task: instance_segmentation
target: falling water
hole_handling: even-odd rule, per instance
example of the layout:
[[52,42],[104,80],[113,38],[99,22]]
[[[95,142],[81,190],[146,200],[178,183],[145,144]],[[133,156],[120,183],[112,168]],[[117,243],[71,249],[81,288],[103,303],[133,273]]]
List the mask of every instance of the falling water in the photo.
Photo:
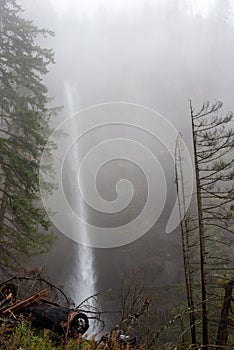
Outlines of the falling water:
[[[72,268],[71,267],[70,286],[70,294],[76,305],[78,305],[85,299],[95,293],[96,276],[94,266],[94,256],[93,249],[87,246],[83,246],[76,244],[76,253]],[[78,171],[81,160],[81,153],[77,142],[71,147],[69,155],[69,168],[66,172],[66,176],[69,181],[69,185],[72,195],[72,203],[73,209],[81,218],[85,219],[85,206],[79,190],[78,181]],[[65,81],[64,85],[68,117],[79,111],[80,107],[78,86],[77,82]],[[71,222],[72,229],[75,234],[83,235],[83,237],[87,239],[89,233],[84,225],[80,227],[75,226],[73,222]],[[71,135],[75,140],[79,126],[78,118],[71,118],[71,125],[70,127]],[[92,305],[92,300],[89,304]]]

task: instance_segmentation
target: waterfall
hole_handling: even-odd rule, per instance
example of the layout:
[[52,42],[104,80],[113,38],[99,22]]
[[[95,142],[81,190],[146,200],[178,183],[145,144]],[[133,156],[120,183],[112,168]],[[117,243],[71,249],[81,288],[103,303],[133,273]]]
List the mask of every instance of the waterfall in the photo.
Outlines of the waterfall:
[[[76,306],[80,304],[83,300],[92,295],[95,294],[96,276],[94,264],[94,253],[92,248],[74,243],[76,250],[75,258],[72,263],[71,272],[71,276],[69,276],[69,282],[70,294]],[[76,142],[71,148],[68,157],[68,169],[66,169],[66,179],[71,190],[72,196],[72,200],[71,200],[73,209],[76,213],[78,215],[85,220],[86,215],[85,210],[85,206],[79,190],[78,181],[78,172],[82,157],[78,142]],[[64,84],[67,117],[69,117],[80,110],[79,91],[77,82],[65,81]],[[76,227],[72,221],[71,223],[72,229],[75,235],[79,231],[79,235],[81,235],[87,239],[89,233],[85,225],[81,227]],[[72,118],[70,129],[72,136],[76,136],[79,129],[79,125],[78,118]],[[85,181],[83,181],[81,185],[85,185]],[[92,300],[90,303],[92,307]]]

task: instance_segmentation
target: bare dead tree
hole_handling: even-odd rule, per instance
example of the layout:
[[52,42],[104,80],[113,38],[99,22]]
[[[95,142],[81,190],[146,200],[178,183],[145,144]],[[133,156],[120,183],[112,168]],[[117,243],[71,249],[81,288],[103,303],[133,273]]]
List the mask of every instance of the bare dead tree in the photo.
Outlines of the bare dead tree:
[[118,327],[128,334],[137,334],[139,339],[143,338],[146,343],[152,339],[154,332],[153,317],[153,312],[151,309],[151,299],[149,295],[149,291],[147,288],[147,283],[142,275],[141,271],[131,271],[133,272],[128,272],[122,282],[121,295],[121,312],[120,321]]
[[196,187],[197,213],[200,253],[200,267],[201,283],[202,305],[202,340],[203,348],[209,348],[209,335],[208,302],[209,298],[208,291],[208,283],[207,279],[209,270],[207,266],[208,251],[207,248],[208,228],[213,227],[226,232],[233,233],[233,229],[230,225],[230,221],[233,217],[234,184],[233,186],[234,171],[233,167],[234,159],[229,157],[233,155],[234,140],[233,138],[234,134],[233,130],[227,127],[234,115],[230,113],[223,117],[216,116],[218,111],[219,113],[222,106],[222,102],[218,101],[211,105],[207,102],[203,104],[201,109],[197,112],[194,109],[190,100],[190,112],[192,128],[192,133]]
[[191,336],[191,340],[195,349],[197,343],[196,336],[196,322],[194,304],[192,278],[191,253],[189,240],[189,236],[190,232],[188,219],[186,211],[185,202],[185,198],[184,175],[183,171],[181,150],[180,139],[180,135],[178,135],[175,151],[175,178],[177,194],[179,209],[180,221],[181,235],[183,258],[184,268],[187,304],[190,311],[189,314],[189,319]]

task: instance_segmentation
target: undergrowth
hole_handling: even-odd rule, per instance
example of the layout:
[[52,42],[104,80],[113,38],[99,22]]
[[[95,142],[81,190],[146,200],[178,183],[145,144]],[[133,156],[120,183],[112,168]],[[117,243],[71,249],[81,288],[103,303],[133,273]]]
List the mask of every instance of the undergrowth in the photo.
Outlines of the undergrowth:
[[98,349],[97,344],[94,340],[88,340],[84,338],[69,340],[65,346],[63,339],[55,336],[53,332],[46,330],[38,330],[33,328],[28,324],[26,322],[22,322],[12,330],[10,332],[2,331],[0,333],[0,349],[3,350],[65,350],[63,349],[70,350],[91,350]]
[[[32,328],[27,322],[23,321],[11,329],[5,328],[4,323],[0,329],[0,350],[124,350],[114,339],[111,343],[111,346],[100,344],[93,339],[89,340],[87,338],[83,337],[76,339],[70,339],[65,345],[63,337],[59,337],[55,335],[52,331],[46,330],[40,330]],[[147,348],[142,345],[132,348],[124,347],[124,349],[129,350],[144,350]],[[166,347],[161,346],[154,349],[157,350],[169,350],[173,348],[169,347]]]

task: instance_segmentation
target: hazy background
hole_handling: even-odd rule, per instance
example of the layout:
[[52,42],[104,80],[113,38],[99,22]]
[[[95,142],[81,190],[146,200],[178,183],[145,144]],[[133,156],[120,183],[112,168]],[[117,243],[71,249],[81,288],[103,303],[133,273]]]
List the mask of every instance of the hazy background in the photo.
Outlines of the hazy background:
[[[224,111],[234,110],[234,75],[233,71],[234,53],[234,1],[224,0],[134,0],[108,0],[20,0],[26,11],[25,15],[34,20],[36,24],[55,31],[55,37],[47,39],[46,46],[54,48],[56,64],[51,66],[46,81],[50,96],[54,97],[53,105],[66,107],[52,124],[57,125],[66,115],[67,107],[64,90],[64,81],[74,82],[77,87],[77,109],[105,102],[116,101],[125,101],[144,105],[155,109],[175,124],[189,143],[190,122],[189,117],[188,100],[191,99],[196,107],[206,100],[222,99],[224,103]],[[151,287],[172,286],[183,280],[182,262],[179,231],[166,236],[165,227],[175,193],[173,167],[169,158],[160,159],[167,174],[169,192],[165,209],[160,219],[147,235],[132,244],[120,248],[105,250],[95,249],[95,261],[97,290],[111,288],[118,291],[122,277],[127,270],[142,269],[150,280]],[[76,275],[76,258],[77,245],[58,233],[58,238],[52,253],[46,261],[46,271],[56,282],[65,285],[65,289],[73,295],[70,275]],[[119,170],[119,178],[126,172],[133,183],[136,192],[134,205],[137,211],[144,204],[145,184],[138,169],[128,164],[115,164],[108,170],[110,185],[117,176],[116,165]],[[153,144],[148,135],[142,135],[142,141]],[[108,187],[100,178],[100,184],[105,192]],[[128,136],[132,131],[118,130]],[[79,285],[79,275],[75,277]],[[129,212],[124,214],[123,221]]]

